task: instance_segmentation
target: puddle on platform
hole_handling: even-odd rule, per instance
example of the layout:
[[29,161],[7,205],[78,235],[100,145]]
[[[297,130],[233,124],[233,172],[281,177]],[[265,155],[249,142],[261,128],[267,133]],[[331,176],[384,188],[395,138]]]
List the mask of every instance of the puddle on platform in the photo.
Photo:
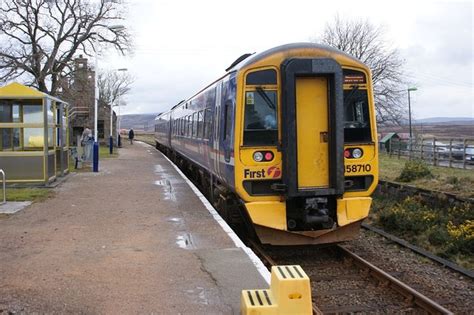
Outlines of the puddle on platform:
[[176,239],[176,243],[180,248],[185,249],[195,249],[195,247],[192,241],[192,238],[190,234],[186,233],[185,234],[179,235],[178,235]]
[[162,166],[160,165],[155,165],[154,168],[155,175],[156,174],[164,172],[164,170]]
[[170,181],[166,179],[161,179],[163,180],[158,180],[154,182],[155,185],[160,186],[164,188],[164,192],[165,200],[177,201],[176,200],[176,195],[173,187]]
[[178,218],[172,217],[167,219],[168,222],[177,223],[182,223],[183,221],[183,219],[182,218]]

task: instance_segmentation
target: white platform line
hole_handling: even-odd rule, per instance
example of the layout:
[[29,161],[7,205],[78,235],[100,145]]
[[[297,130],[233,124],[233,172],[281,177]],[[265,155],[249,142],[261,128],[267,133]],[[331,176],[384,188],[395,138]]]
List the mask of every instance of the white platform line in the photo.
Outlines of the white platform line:
[[193,191],[201,201],[217,222],[232,240],[237,248],[241,248],[248,256],[266,282],[270,284],[271,275],[270,273],[263,263],[255,254],[251,249],[246,246],[230,227],[227,223],[219,214],[216,210],[199,190],[185,175],[169,158],[160,151],[156,149],[175,169],[187,183]]

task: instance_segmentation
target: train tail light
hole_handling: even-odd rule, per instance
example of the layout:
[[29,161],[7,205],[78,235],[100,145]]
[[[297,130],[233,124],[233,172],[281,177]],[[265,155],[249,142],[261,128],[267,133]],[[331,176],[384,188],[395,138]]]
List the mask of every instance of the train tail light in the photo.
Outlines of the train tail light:
[[274,155],[273,152],[269,151],[257,151],[253,153],[253,158],[255,162],[268,162],[273,160],[274,159]]
[[348,149],[345,149],[344,152],[344,157],[350,159],[358,159],[362,157],[363,155],[363,150],[359,148],[352,148]]

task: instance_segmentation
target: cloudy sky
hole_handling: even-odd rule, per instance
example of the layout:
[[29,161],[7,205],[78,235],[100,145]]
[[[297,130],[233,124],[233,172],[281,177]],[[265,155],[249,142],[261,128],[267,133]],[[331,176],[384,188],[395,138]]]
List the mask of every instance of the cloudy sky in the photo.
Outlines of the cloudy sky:
[[104,56],[99,65],[103,69],[126,68],[136,78],[132,91],[127,97],[127,106],[122,109],[122,113],[156,113],[167,109],[181,100],[190,96],[223,74],[225,69],[238,57],[244,53],[262,51],[281,44],[308,41],[320,35],[327,22],[333,21],[336,15],[349,19],[369,19],[375,26],[384,25],[386,32],[386,39],[399,50],[406,63],[405,70],[409,79],[419,90],[411,93],[413,113],[415,118],[440,117],[474,117],[473,88],[473,1],[346,1],[264,0],[215,1],[209,0],[129,0],[129,15],[127,23],[133,33],[135,50],[133,57],[121,57],[111,54]]

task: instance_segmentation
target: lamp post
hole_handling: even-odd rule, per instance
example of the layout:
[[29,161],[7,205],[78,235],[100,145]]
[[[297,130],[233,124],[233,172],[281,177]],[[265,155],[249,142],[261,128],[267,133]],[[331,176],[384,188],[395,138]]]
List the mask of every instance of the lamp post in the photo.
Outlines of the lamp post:
[[415,87],[411,87],[407,89],[408,94],[408,98],[409,116],[409,130],[410,142],[412,138],[412,127],[411,110],[411,106],[410,93],[411,91],[415,91],[418,89]]
[[[95,52],[95,63],[94,86],[94,134],[93,157],[93,172],[99,172],[99,153],[98,132],[98,99],[99,97],[97,80],[98,74],[98,54],[96,49]],[[112,31],[120,31],[126,28],[122,25],[113,25],[106,27]]]

